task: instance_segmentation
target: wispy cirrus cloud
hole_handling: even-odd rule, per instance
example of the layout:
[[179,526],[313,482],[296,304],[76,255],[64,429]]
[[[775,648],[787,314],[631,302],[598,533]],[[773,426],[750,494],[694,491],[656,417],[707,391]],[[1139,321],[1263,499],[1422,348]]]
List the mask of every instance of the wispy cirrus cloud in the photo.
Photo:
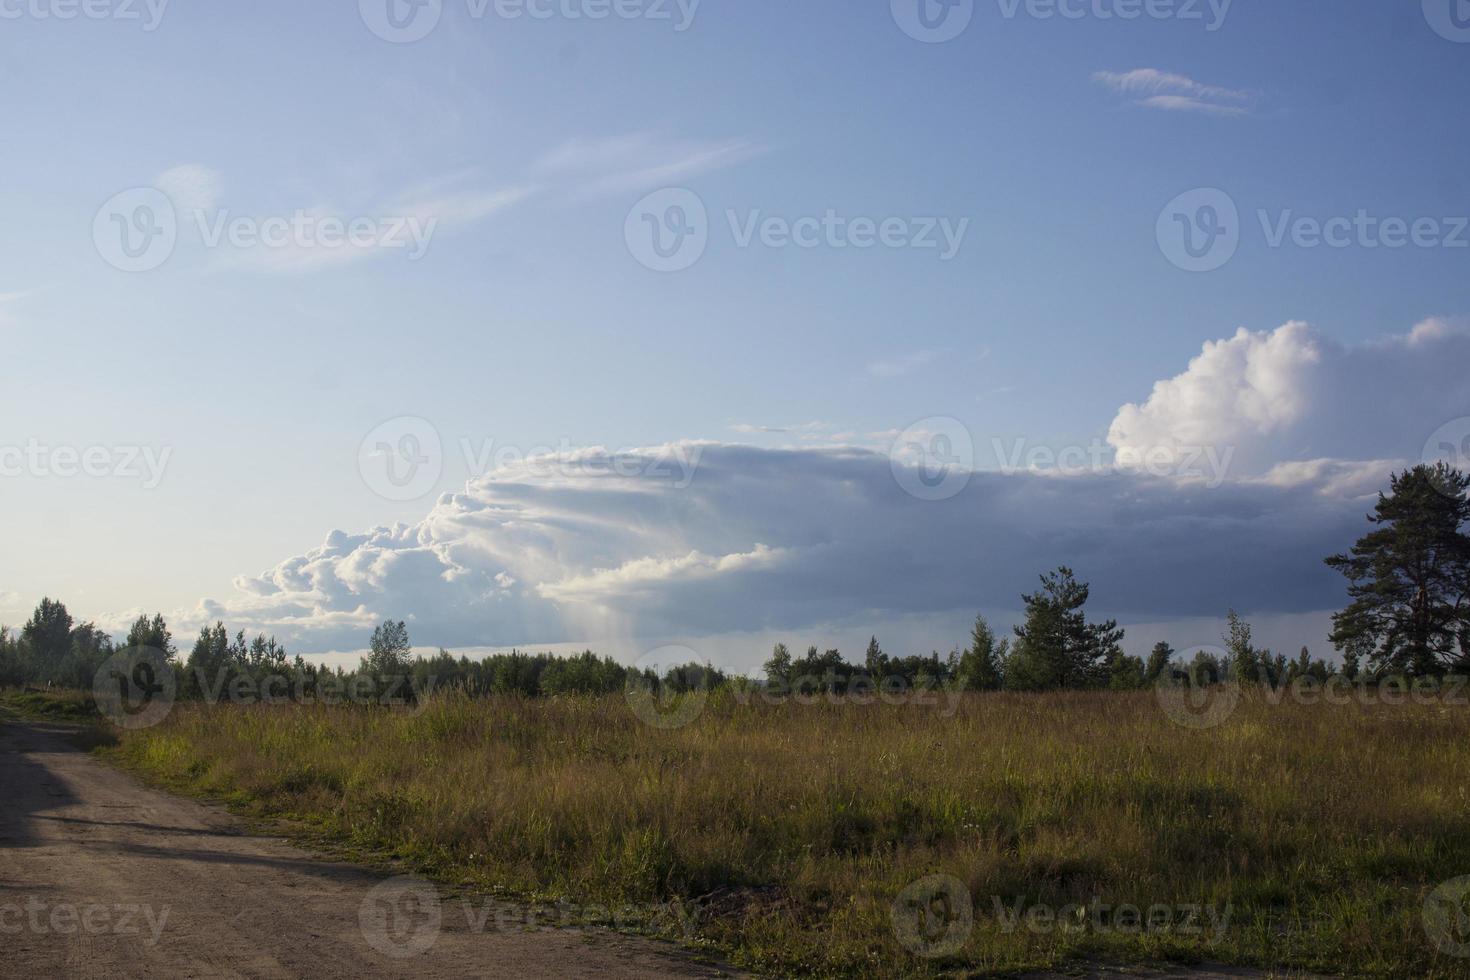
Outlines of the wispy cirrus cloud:
[[154,185],[170,198],[176,208],[186,212],[213,210],[217,207],[223,192],[223,177],[219,172],[200,164],[183,164],[167,171],[155,178]]
[[922,349],[871,362],[866,369],[868,377],[884,379],[904,376],[912,373],[930,364],[943,354],[943,350],[933,349]]
[[[338,267],[395,252],[419,259],[426,252],[441,233],[478,224],[533,196],[539,188],[532,183],[490,188],[471,170],[427,181],[381,199],[348,208],[334,203],[286,210],[282,215],[238,215],[218,208],[218,174],[211,185],[190,168],[178,168],[159,178],[159,186],[172,185],[171,199],[193,201],[187,221],[196,228],[208,247],[225,246],[217,265],[226,268],[242,268],[284,274],[302,274]],[[244,218],[262,228],[284,217],[307,231],[282,235],[270,246],[231,247],[223,233],[233,219]],[[342,230],[329,236],[321,230],[329,227]]]
[[1195,112],[1224,116],[1243,116],[1249,114],[1256,98],[1252,92],[1201,83],[1185,75],[1152,68],[1141,68],[1124,72],[1100,71],[1093,73],[1092,80],[1120,94],[1131,97],[1135,105],[1167,111]]
[[590,196],[638,191],[673,182],[736,164],[764,152],[763,148],[747,140],[735,139],[712,141],[672,139],[644,132],[597,139],[573,139],[555,148],[536,161],[533,170],[545,176],[575,181],[578,194]]
[[0,327],[6,327],[14,325],[16,320],[9,308],[42,290],[36,289],[18,291],[0,292]]

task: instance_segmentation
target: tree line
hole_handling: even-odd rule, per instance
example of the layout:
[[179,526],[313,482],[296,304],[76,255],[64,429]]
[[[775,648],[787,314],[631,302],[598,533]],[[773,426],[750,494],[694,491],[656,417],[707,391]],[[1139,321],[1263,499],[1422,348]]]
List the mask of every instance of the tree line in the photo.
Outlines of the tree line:
[[513,652],[475,659],[441,650],[432,657],[414,657],[405,623],[388,620],[373,631],[366,654],[352,671],[291,658],[275,637],[229,632],[222,622],[204,627],[182,661],[163,615],[140,616],[119,641],[91,622],[76,623],[62,602],[45,597],[18,632],[0,626],[0,686],[38,684],[88,689],[102,666],[120,650],[144,648],[161,652],[177,673],[179,697],[217,699],[243,687],[309,697],[354,686],[376,697],[395,686],[410,698],[437,687],[455,687],[474,695],[548,696],[616,693],[634,682],[676,691],[755,683],[768,689],[842,692],[859,683],[972,691],[1094,689],[1137,690],[1181,674],[1201,683],[1230,680],[1278,685],[1303,677],[1363,679],[1470,675],[1470,477],[1441,462],[1393,474],[1368,519],[1373,528],[1347,552],[1324,560],[1348,580],[1349,605],[1334,615],[1331,642],[1342,655],[1341,666],[1313,658],[1305,647],[1293,658],[1255,647],[1250,626],[1232,609],[1219,653],[1202,649],[1186,664],[1166,641],[1156,644],[1146,659],[1123,652],[1124,632],[1114,620],[1090,621],[1085,612],[1091,588],[1065,566],[1041,577],[1039,590],[1022,596],[1024,619],[1010,637],[999,637],[982,615],[976,619],[968,644],[945,655],[890,656],[873,636],[861,663],[852,663],[837,649],[810,647],[802,656],[777,643],[758,683],[733,677],[707,664],[688,663],[659,671],[633,669],[589,650],[571,657]]

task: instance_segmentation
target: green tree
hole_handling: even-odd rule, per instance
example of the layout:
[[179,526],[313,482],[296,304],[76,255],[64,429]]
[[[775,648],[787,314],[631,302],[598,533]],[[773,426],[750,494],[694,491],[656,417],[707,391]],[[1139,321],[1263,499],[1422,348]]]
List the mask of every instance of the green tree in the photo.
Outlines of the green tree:
[[73,619],[62,602],[48,598],[42,599],[27,622],[23,626],[21,636],[32,657],[36,658],[43,667],[56,666],[70,653]]
[[194,697],[223,691],[230,678],[228,673],[231,661],[229,635],[222,622],[218,622],[212,627],[203,627],[185,663],[184,691]]
[[1371,671],[1415,676],[1436,675],[1470,668],[1470,538],[1463,530],[1470,518],[1470,478],[1442,462],[1432,467],[1423,464],[1391,477],[1390,493],[1380,495],[1373,514],[1367,516],[1374,529],[1355,544],[1350,553],[1328,557],[1325,564],[1342,573],[1349,583],[1350,605],[1334,615],[1332,641],[1339,650],[1366,651]]
[[1145,685],[1146,666],[1141,658],[1129,655],[1121,655],[1114,660],[1111,668],[1109,686],[1111,690],[1122,691],[1138,690]]
[[1022,597],[1027,610],[1024,624],[1015,628],[1017,640],[1008,662],[1006,674],[1009,686],[1024,690],[1037,690],[1104,687],[1109,683],[1114,662],[1122,655],[1120,644],[1124,634],[1114,620],[1090,624],[1085,618],[1084,607],[1090,595],[1089,585],[1076,580],[1071,569],[1063,566],[1055,572],[1042,575],[1042,591]]
[[872,636],[865,655],[865,669],[868,676],[875,679],[882,678],[888,673],[889,657],[883,651],[876,636]]
[[1262,680],[1262,658],[1253,645],[1252,627],[1232,608],[1228,613],[1228,628],[1222,638],[1225,644],[1229,671],[1237,681],[1254,683]]
[[964,690],[975,691],[991,691],[1001,689],[1003,681],[1002,664],[1008,643],[1003,639],[998,642],[991,627],[983,616],[977,616],[972,631],[970,644],[961,656],[958,665],[959,686]]
[[155,649],[172,656],[175,651],[171,634],[161,613],[150,618],[146,616],[139,616],[130,629],[125,645],[129,648],[144,647]]
[[370,641],[369,656],[364,660],[363,669],[381,682],[408,676],[412,666],[412,649],[406,625],[403,621],[394,622],[390,620],[375,628]]
[[771,658],[766,661],[763,667],[768,683],[774,685],[784,686],[790,683],[792,667],[792,657],[786,644],[778,643],[774,646]]
[[1145,684],[1155,684],[1169,670],[1175,652],[1168,642],[1160,641],[1152,649],[1145,668]]

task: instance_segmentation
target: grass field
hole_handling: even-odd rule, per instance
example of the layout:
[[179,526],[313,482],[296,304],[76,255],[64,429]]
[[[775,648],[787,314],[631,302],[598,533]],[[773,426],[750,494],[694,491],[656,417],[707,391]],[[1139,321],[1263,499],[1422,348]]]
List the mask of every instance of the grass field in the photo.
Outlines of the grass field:
[[437,879],[525,897],[639,906],[676,899],[700,906],[699,941],[742,966],[771,972],[885,976],[1016,971],[1087,961],[1206,961],[1380,976],[1464,976],[1470,961],[1444,954],[1426,934],[1424,902],[1436,885],[1470,871],[1470,709],[1445,704],[1279,703],[1253,693],[1218,727],[1195,731],[1171,722],[1151,694],[965,695],[949,707],[739,703],[723,691],[687,726],[666,732],[640,722],[625,699],[478,700],[441,695],[415,713],[322,706],[178,706],[161,726],[124,734],[116,753],[129,765],[175,788],[230,800],[260,815],[302,821],[323,837],[377,854],[393,854]]

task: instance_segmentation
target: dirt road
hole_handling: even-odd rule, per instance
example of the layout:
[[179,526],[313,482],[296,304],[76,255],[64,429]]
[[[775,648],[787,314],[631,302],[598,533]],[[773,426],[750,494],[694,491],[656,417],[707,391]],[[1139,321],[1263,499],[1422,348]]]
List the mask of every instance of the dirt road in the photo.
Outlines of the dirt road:
[[34,724],[0,723],[0,975],[21,977],[174,978],[578,977],[617,978],[725,976],[664,945],[603,930],[548,929],[528,923],[525,911],[440,894],[425,881],[383,878],[353,866],[321,860],[278,839],[253,836],[225,812],[155,791],[71,747],[60,730]]

